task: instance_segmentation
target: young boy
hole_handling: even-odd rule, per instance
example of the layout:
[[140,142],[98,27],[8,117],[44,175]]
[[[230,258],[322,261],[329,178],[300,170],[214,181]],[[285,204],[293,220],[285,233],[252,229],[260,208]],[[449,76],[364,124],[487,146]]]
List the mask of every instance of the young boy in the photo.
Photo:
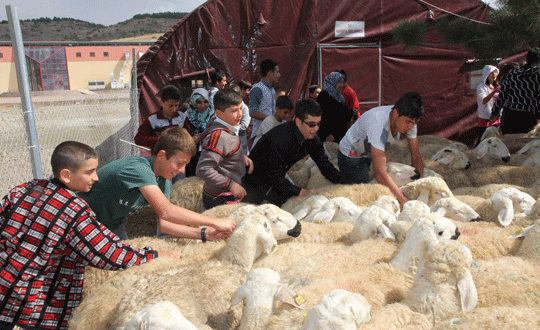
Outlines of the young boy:
[[[0,202],[0,329],[11,329],[16,325],[29,329],[68,329],[68,321],[81,298],[86,265],[111,270],[117,270],[144,263],[157,257],[158,253],[150,248],[136,249],[118,242],[118,238],[96,220],[95,215],[86,202],[76,196],[74,192],[78,191],[87,192],[98,179],[96,172],[98,162],[96,150],[82,143],[67,141],[57,146],[52,155],[51,162],[54,178],[49,180],[37,179],[15,187]],[[181,255],[175,251],[158,254],[178,259]]]
[[[124,218],[131,212],[149,204],[156,213],[158,218],[158,236],[164,234],[176,237],[200,239],[204,241],[222,239],[232,232],[236,226],[234,221],[229,218],[215,218],[202,215],[175,205],[169,201],[171,184],[171,179],[178,174],[183,172],[196,150],[194,141],[185,128],[173,127],[163,132],[160,136],[154,148],[152,157],[144,157],[134,156],[114,161],[101,168],[98,172],[100,179],[88,193],[79,194],[82,198],[86,200],[97,215],[101,223],[123,239],[127,239],[124,223]],[[209,226],[209,228],[195,228],[191,225]]]
[[250,174],[254,168],[251,160],[243,154],[238,133],[242,116],[242,99],[240,94],[229,88],[218,91],[214,98],[216,118],[202,135],[202,151],[197,168],[196,175],[204,181],[203,192],[203,204],[207,209],[230,202],[236,199],[242,199],[246,194],[246,190],[240,185],[248,165]]
[[151,115],[140,125],[137,133],[134,139],[135,143],[153,150],[160,134],[168,128],[176,126],[181,127],[187,126],[189,125],[186,120],[187,116],[185,113],[179,110],[181,94],[177,87],[170,85],[163,87],[161,92],[160,99],[161,108],[158,112]]
[[276,111],[273,116],[269,116],[262,121],[259,131],[254,141],[253,146],[255,146],[258,141],[263,135],[269,131],[274,127],[286,122],[285,120],[293,109],[294,107],[292,100],[286,95],[282,95],[277,98],[276,105]]

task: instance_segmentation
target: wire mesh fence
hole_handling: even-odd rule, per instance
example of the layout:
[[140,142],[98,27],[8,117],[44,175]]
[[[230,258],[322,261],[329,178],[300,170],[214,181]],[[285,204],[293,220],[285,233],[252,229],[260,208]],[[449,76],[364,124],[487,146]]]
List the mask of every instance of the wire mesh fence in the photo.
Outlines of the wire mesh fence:
[[[87,144],[95,148],[98,152],[101,166],[113,160],[133,155],[140,154],[138,149],[119,140],[133,141],[138,125],[138,115],[136,95],[128,90],[120,90],[88,95],[82,94],[74,91],[70,94],[40,97],[33,99],[34,116],[36,124],[39,148],[44,178],[50,177],[52,173],[50,162],[51,155],[55,147],[63,141],[72,140]],[[33,179],[33,175],[23,111],[20,102],[7,103],[3,102],[0,107],[0,198],[4,195],[14,186]]]

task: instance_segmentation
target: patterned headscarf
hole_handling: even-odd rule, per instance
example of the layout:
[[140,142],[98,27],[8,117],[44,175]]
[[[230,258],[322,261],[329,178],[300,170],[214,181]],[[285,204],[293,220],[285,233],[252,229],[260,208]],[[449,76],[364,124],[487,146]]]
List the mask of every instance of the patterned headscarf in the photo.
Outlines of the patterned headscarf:
[[203,88],[198,88],[193,91],[190,101],[190,106],[187,112],[188,119],[190,123],[193,134],[201,133],[207,128],[207,124],[214,115],[213,109],[209,106],[203,113],[199,112],[196,107],[196,100],[202,98],[209,101],[209,94],[207,90]]
[[331,72],[324,80],[322,90],[327,92],[335,99],[341,103],[345,103],[345,100],[342,94],[336,90],[336,85],[339,81],[340,79],[345,78],[345,76],[338,72]]

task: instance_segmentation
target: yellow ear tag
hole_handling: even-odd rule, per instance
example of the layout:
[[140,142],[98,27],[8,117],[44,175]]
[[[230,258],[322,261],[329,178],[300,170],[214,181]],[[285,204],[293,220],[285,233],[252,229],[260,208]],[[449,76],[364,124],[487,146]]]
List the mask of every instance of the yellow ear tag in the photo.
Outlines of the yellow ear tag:
[[278,245],[279,244],[275,244],[274,248],[275,246],[277,249]]
[[233,293],[230,293],[231,298],[230,296],[230,301],[232,304]]
[[305,319],[307,315],[308,314],[304,313],[302,314],[303,318],[301,324],[302,326],[305,322]]
[[301,296],[297,294],[294,297],[297,304],[300,305],[304,303],[305,301],[305,299]]
[[525,228],[521,227],[516,234],[516,235],[520,234],[525,230],[523,229]]
[[393,242],[391,239],[387,238],[386,241],[387,242]]
[[318,220],[320,221],[316,221],[315,223],[320,224],[322,224],[322,221]]

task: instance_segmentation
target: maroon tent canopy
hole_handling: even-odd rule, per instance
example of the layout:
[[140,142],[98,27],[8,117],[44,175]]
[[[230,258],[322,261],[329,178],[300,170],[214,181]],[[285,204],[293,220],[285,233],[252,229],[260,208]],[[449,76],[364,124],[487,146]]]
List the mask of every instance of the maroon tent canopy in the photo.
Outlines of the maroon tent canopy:
[[[407,91],[418,91],[424,99],[426,114],[419,126],[419,134],[435,134],[458,140],[466,140],[469,130],[476,125],[476,98],[474,86],[471,86],[471,70],[473,65],[467,62],[472,56],[459,47],[444,45],[437,32],[430,32],[424,45],[411,51],[405,51],[392,40],[391,29],[402,20],[439,18],[458,15],[482,21],[490,8],[478,0],[220,0],[209,0],[180,21],[159,39],[138,61],[138,87],[140,91],[140,118],[145,118],[159,109],[159,91],[167,84],[177,85],[188,96],[195,87],[202,87],[208,80],[208,73],[215,69],[225,71],[229,81],[236,83],[242,79],[254,83],[260,80],[259,63],[268,57],[279,63],[281,75],[279,84],[294,101],[304,96],[309,86],[322,81],[326,75],[338,68],[346,70],[349,85],[357,92],[362,112],[379,105],[391,105]],[[347,35],[343,37],[338,33],[357,33]]]

